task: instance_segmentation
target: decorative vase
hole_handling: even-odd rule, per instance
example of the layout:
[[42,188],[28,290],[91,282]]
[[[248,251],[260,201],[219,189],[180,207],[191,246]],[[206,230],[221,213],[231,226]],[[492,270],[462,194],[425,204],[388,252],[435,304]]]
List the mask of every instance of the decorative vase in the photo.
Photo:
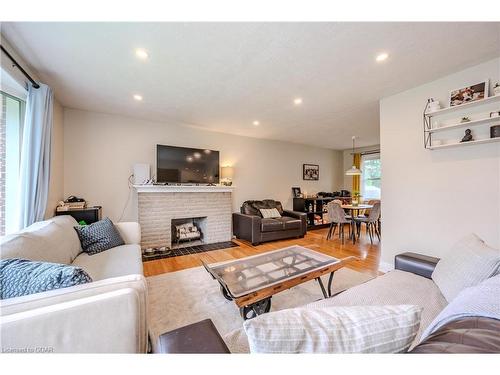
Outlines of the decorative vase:
[[359,202],[359,198],[357,197],[353,197],[352,200],[352,205],[354,206],[358,206]]
[[431,112],[437,111],[437,110],[441,109],[441,106],[439,101],[433,101],[429,103],[428,111]]

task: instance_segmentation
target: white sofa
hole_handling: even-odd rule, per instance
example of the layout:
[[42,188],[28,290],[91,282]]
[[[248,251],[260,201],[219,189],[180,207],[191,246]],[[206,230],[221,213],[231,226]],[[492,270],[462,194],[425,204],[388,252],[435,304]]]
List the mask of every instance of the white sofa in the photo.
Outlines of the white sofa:
[[19,297],[0,300],[0,345],[3,352],[44,352],[103,353],[144,353],[147,349],[147,326],[146,322],[147,286],[143,273],[140,244],[140,224],[131,222],[114,224],[124,239],[125,244],[91,256],[82,252],[79,239],[73,227],[78,224],[70,215],[63,215],[41,222],[36,223],[18,233],[4,237],[0,240],[0,255],[1,259],[14,258],[23,258],[33,260],[69,264],[81,267],[92,277],[93,282],[87,284]]

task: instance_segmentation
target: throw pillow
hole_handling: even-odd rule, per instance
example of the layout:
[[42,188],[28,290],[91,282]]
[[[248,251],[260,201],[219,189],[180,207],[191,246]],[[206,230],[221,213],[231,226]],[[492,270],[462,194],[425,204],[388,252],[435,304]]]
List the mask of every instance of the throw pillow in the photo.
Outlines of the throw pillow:
[[451,251],[438,262],[432,275],[433,280],[439,288],[441,292],[449,303],[465,288],[476,285],[488,278],[498,273],[500,269],[500,251],[490,247],[474,234],[470,234],[454,245]]
[[26,259],[13,258],[1,260],[0,265],[0,282],[1,286],[0,295],[0,299],[12,298],[46,291],[56,289],[92,282],[91,277],[81,268],[69,265],[28,260]]
[[467,288],[460,292],[458,296],[443,309],[423,333],[420,342],[424,341],[428,337],[445,325],[455,320],[470,317],[485,317],[500,320],[500,274],[486,280],[475,286]]
[[244,326],[252,353],[397,353],[407,351],[417,334],[419,328],[422,308],[408,304],[398,306],[363,306],[308,308],[297,308],[268,313],[244,322]]
[[87,226],[80,226],[74,227],[79,237],[83,251],[91,255],[104,251],[117,246],[124,245],[124,241],[118,231],[114,226],[112,222],[108,217],[102,220],[91,224]]
[[261,214],[263,218],[280,218],[281,216],[281,215],[277,209],[278,208],[272,208],[270,209],[260,209]]

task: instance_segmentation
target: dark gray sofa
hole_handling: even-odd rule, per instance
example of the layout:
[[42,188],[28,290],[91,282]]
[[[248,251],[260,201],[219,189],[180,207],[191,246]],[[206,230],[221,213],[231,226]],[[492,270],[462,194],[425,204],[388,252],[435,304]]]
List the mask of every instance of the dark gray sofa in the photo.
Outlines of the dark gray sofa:
[[[299,212],[283,210],[282,204],[278,201],[269,199],[260,201],[255,200],[245,201],[242,205],[239,213],[233,213],[233,233],[237,238],[249,241],[253,246],[263,242],[282,239],[303,237],[307,232],[306,214]],[[263,218],[259,209],[268,209],[270,208],[276,208],[281,215],[281,218]]]

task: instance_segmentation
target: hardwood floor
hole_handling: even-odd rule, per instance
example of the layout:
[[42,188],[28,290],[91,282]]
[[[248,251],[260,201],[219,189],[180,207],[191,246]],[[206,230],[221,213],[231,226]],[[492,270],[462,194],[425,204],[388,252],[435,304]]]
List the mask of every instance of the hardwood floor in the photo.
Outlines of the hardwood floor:
[[360,260],[351,264],[349,268],[374,275],[379,274],[378,270],[380,255],[380,244],[376,238],[373,245],[370,244],[369,237],[363,232],[359,241],[354,245],[346,238],[344,246],[336,234],[332,240],[326,240],[328,228],[315,230],[309,231],[304,238],[274,241],[261,244],[256,247],[245,241],[233,240],[241,246],[239,247],[211,251],[203,253],[182,256],[149,261],[143,263],[145,277],[152,276],[164,273],[177,271],[189,268],[201,266],[201,260],[210,263],[218,262],[235,259],[270,251],[293,245],[299,245],[339,258],[350,256],[357,256]]

